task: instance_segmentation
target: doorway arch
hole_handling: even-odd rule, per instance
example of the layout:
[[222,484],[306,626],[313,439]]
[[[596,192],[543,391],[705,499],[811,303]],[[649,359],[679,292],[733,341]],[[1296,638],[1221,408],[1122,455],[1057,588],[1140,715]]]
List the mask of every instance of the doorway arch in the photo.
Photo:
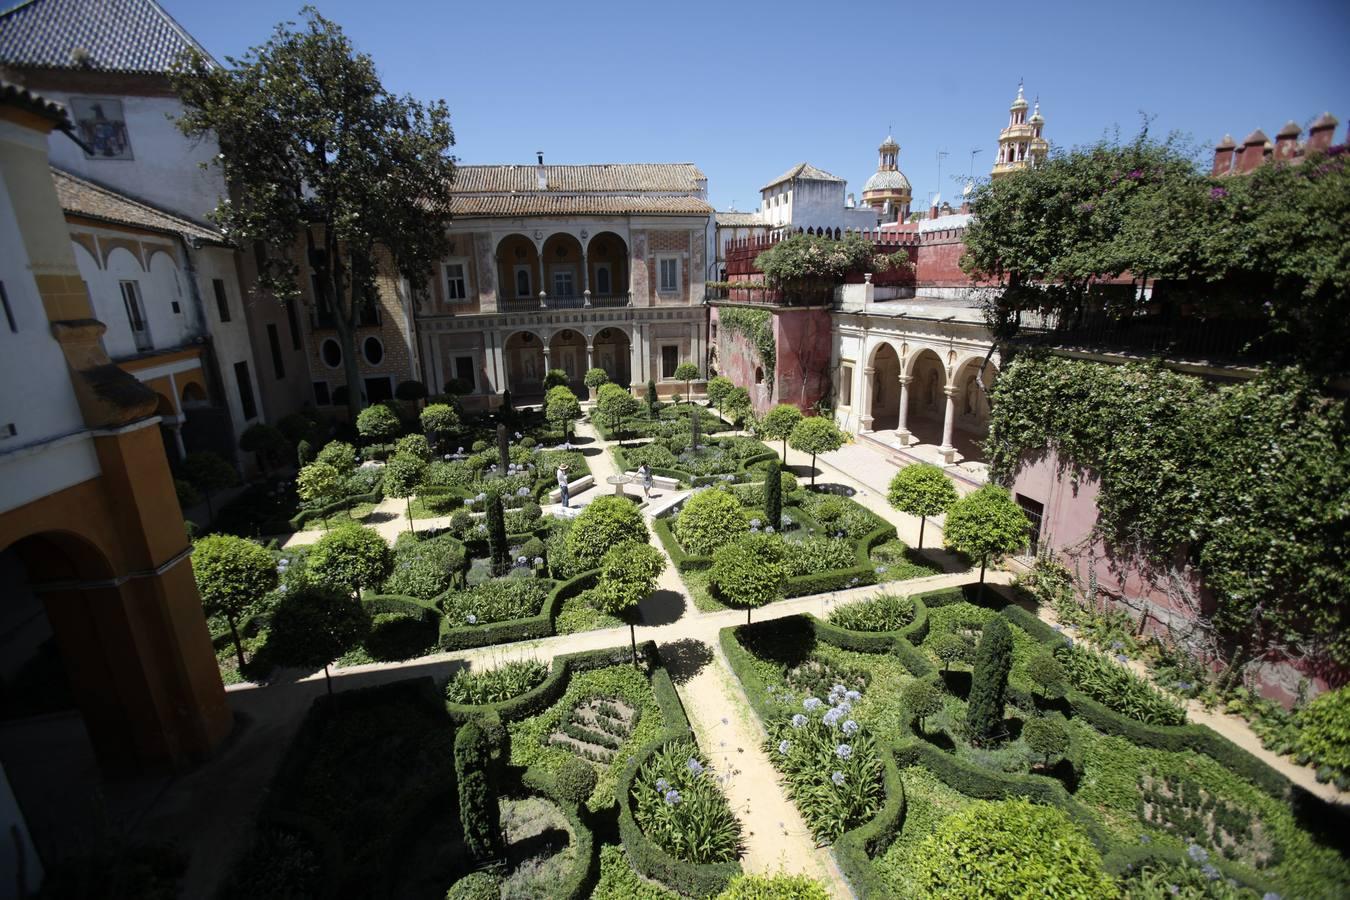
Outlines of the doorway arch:
[[549,368],[560,369],[567,373],[570,390],[580,395],[584,394],[584,376],[586,369],[586,339],[574,329],[566,328],[558,331],[550,339]]
[[545,364],[543,351],[544,343],[541,337],[533,331],[524,330],[515,332],[508,336],[503,346],[508,387],[514,398],[543,395],[543,381],[547,368]]
[[894,346],[885,341],[875,349],[871,360],[872,373],[869,387],[871,403],[872,430],[879,431],[897,429],[899,422],[900,390],[899,378],[901,370],[900,358]]
[[922,444],[941,445],[942,441],[946,398],[944,391],[947,383],[946,370],[939,355],[933,349],[926,348],[916,351],[909,361],[910,382],[907,427],[916,442]]
[[594,338],[592,360],[594,366],[603,369],[609,377],[611,382],[627,389],[631,386],[631,341],[626,331],[622,328],[612,326],[599,329]]

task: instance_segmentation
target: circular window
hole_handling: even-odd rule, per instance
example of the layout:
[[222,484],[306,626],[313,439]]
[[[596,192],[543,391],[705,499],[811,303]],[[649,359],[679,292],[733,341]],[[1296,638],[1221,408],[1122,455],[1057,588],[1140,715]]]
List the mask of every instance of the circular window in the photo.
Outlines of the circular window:
[[366,338],[363,344],[363,352],[366,359],[371,365],[379,365],[382,361],[384,354],[384,350],[380,341],[375,337],[371,336]]
[[326,365],[332,368],[337,368],[342,364],[343,356],[341,348],[339,344],[336,340],[330,338],[323,341],[321,348],[321,356]]

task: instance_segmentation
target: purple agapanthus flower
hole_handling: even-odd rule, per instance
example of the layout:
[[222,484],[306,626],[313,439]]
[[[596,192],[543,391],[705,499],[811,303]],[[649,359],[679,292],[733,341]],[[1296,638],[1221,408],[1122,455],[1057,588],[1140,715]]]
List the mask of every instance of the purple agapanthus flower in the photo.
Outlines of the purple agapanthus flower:
[[803,728],[807,723],[807,717],[801,714],[795,714],[792,718],[791,723],[794,728]]
[[837,786],[844,785],[845,777],[842,771],[837,770],[832,773],[831,778],[832,782]]
[[852,748],[850,745],[840,743],[835,749],[836,755],[841,759],[846,760],[850,758],[852,754]]
[[703,773],[704,767],[697,759],[689,758],[687,762],[687,769],[694,775],[699,775]]
[[842,726],[842,731],[847,735],[853,735],[858,731],[860,726],[858,724],[855,720],[849,719],[844,722]]
[[672,789],[665,793],[665,802],[669,805],[674,806],[679,804],[682,798],[678,790]]
[[670,789],[670,784],[668,780],[662,777],[657,779],[655,786],[657,790],[663,793]]
[[789,751],[791,745],[789,741],[785,740],[781,740],[778,745],[778,750],[780,754],[786,755]]
[[1210,192],[1211,199],[1217,200],[1222,199],[1228,196],[1228,192],[1225,188],[1219,187],[1213,187]]
[[818,709],[823,705],[821,699],[814,697],[808,697],[803,702],[804,708],[808,711],[814,711]]

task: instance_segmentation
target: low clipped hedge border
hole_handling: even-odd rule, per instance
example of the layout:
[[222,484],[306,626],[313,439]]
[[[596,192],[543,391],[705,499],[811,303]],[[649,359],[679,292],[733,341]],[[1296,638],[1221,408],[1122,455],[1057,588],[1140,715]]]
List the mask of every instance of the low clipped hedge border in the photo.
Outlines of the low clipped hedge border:
[[[681,484],[696,487],[724,483],[728,483],[725,475],[695,475],[688,471],[671,467],[653,467],[652,470],[655,475],[677,479]],[[753,482],[757,474],[762,480],[762,476],[751,470],[757,465],[779,458],[773,451],[767,451],[747,457],[741,461],[734,472],[728,474],[733,476],[730,482],[740,484]],[[615,446],[610,448],[615,462],[621,471],[635,470],[637,467],[628,459],[625,447]]]
[[[887,763],[897,769],[920,764],[934,773],[941,781],[966,796],[994,801],[1016,795],[1059,807],[1084,829],[1102,853],[1106,869],[1117,876],[1144,862],[1187,863],[1185,853],[1158,845],[1141,847],[1116,840],[1055,778],[1032,774],[1016,776],[975,767],[915,736],[889,749]],[[1190,750],[1208,755],[1280,800],[1287,800],[1290,784],[1283,776],[1204,725],[1151,726],[1129,719],[1070,689],[1066,697],[1074,713],[1106,733],[1120,735],[1143,746],[1172,751]],[[869,860],[888,847],[899,826],[886,837],[880,821],[891,804],[889,784],[886,805],[876,819],[840,837],[835,858],[861,898],[890,898],[894,894],[875,871]],[[804,615],[818,641],[845,649],[873,653],[893,652],[914,675],[925,678],[937,669],[910,641],[893,633],[856,632]],[[751,655],[737,637],[741,629],[781,625],[787,618],[722,629],[718,639],[733,670],[745,684]],[[1043,642],[1063,642],[1065,638],[1023,608],[1009,604],[999,612]],[[1262,894],[1271,889],[1269,883],[1214,855],[1211,860],[1224,875]],[[925,605],[944,606],[964,599],[963,588],[940,590],[917,596]],[[764,721],[767,713],[755,690],[746,687],[756,714]],[[857,844],[863,839],[874,842],[868,847]],[[1113,727],[1103,727],[1098,716]]]
[[593,830],[584,817],[578,804],[563,797],[558,793],[552,780],[540,777],[534,769],[527,769],[522,776],[522,784],[546,796],[559,808],[569,823],[573,837],[573,861],[566,874],[553,885],[549,895],[564,900],[587,900],[598,877],[599,867],[599,853]]
[[884,804],[874,818],[841,835],[832,846],[836,862],[857,895],[864,900],[891,896],[892,892],[872,863],[873,859],[884,854],[902,830],[906,809],[906,795],[893,749],[881,743],[878,748],[883,762]]
[[366,493],[350,495],[338,501],[319,507],[303,510],[287,521],[291,531],[299,531],[309,522],[321,518],[325,518],[345,510],[350,506],[360,503],[378,503],[384,499],[382,487],[378,487]]

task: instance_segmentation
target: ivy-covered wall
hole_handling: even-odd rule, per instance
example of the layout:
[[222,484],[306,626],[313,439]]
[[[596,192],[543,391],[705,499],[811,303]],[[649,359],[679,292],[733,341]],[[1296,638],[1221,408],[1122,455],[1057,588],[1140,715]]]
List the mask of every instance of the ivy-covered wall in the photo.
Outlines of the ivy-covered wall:
[[[1350,543],[1343,538],[1350,523],[1350,450],[1344,401],[1325,396],[1311,379],[1293,370],[1270,371],[1251,381],[1224,385],[1146,364],[1119,366],[1023,352],[1006,367],[995,388],[988,451],[994,477],[1022,495],[1047,505],[1042,532],[1069,563],[1097,560],[1095,579],[1103,590],[1181,610],[1189,582],[1214,626],[1227,637],[1227,651],[1246,660],[1291,649],[1307,663],[1300,668],[1338,682],[1350,666]],[[1189,564],[1195,577],[1171,578]]]
[[[729,306],[713,306],[711,320],[717,329],[716,346],[716,366],[719,374],[731,379],[736,386],[748,389],[755,412],[761,414],[776,401],[772,388],[776,371],[777,347],[773,325],[773,312],[763,308]],[[762,375],[762,384],[757,384],[757,373]]]

